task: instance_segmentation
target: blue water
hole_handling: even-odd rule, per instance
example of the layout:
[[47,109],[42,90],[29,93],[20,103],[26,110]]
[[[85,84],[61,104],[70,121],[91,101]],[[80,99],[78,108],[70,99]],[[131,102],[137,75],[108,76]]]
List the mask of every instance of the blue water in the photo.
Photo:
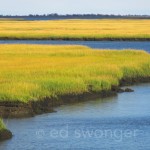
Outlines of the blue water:
[[0,44],[53,44],[57,45],[59,44],[64,45],[68,44],[73,45],[83,45],[88,46],[92,48],[110,49],[140,49],[145,50],[149,52],[150,52],[150,42],[146,41],[148,42],[138,42],[140,41],[134,42],[136,41],[132,42],[122,41],[58,41],[42,40],[0,40]]
[[65,106],[63,106],[56,108],[57,112],[38,116],[32,118],[22,119],[13,119],[5,120],[8,127],[13,133],[14,137],[10,140],[0,143],[0,150],[21,150],[19,149],[27,150],[149,150],[150,148],[150,84],[140,84],[130,87],[136,91],[132,93],[122,93],[117,96],[108,98],[93,100],[76,104]]

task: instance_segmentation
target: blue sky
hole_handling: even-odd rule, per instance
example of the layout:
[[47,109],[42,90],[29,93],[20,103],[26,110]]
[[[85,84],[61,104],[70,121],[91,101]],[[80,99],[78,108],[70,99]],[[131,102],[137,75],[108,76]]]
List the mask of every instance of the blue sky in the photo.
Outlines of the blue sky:
[[75,13],[82,14],[91,13],[110,14],[145,14],[150,15],[150,0],[0,0],[0,14],[7,15],[19,15],[38,14],[47,14],[51,13],[66,14],[71,14]]

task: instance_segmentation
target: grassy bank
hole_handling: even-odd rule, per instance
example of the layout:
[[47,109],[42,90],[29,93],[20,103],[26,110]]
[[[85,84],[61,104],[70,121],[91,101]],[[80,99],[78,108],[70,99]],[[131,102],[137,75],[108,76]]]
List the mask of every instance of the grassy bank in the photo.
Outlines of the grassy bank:
[[93,50],[87,47],[81,46],[62,46],[32,45],[0,45],[0,67],[1,65],[0,74],[0,101],[3,102],[22,102],[27,103],[30,101],[36,101],[46,98],[44,97],[55,98],[61,95],[78,95],[87,92],[96,92],[107,91],[111,90],[112,86],[118,86],[121,79],[125,79],[134,78],[143,78],[150,77],[150,55],[144,51],[128,50],[124,50],[120,51],[116,50]]
[[78,40],[150,40],[150,20],[140,20],[114,19],[103,19],[99,20],[61,20],[53,21],[55,20],[49,21],[26,21],[0,20],[0,39],[51,39]]
[[5,125],[2,119],[0,119],[0,142],[4,140],[10,139],[12,137],[12,133],[8,130],[7,130]]

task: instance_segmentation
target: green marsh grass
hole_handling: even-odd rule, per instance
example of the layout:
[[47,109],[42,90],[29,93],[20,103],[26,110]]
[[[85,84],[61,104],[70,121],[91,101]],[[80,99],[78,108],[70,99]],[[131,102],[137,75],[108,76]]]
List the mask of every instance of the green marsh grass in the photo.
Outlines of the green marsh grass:
[[4,44],[0,46],[0,101],[18,101],[27,103],[30,101],[35,101],[40,100],[46,97],[58,97],[59,95],[72,94],[81,94],[85,92],[91,92],[89,89],[89,85],[91,87],[93,92],[99,92],[103,90],[111,90],[112,85],[117,86],[122,78],[150,77],[150,56],[147,52],[139,50],[94,50],[88,47],[82,46],[74,46],[66,45],[68,46],[34,45],[10,45]]
[[6,130],[6,127],[2,119],[0,119],[0,131],[4,130],[5,128]]

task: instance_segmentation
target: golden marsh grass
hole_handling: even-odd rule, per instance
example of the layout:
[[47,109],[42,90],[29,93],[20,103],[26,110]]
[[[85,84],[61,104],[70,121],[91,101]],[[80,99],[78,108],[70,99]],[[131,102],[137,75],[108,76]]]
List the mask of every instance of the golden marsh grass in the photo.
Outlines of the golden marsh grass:
[[90,92],[89,86],[91,86],[93,92],[98,92],[104,90],[110,90],[112,85],[118,85],[120,80],[123,78],[146,77],[150,77],[150,55],[144,51],[130,50],[94,50],[90,48],[83,46],[71,46],[69,45],[65,46],[31,45],[10,45],[4,44],[0,46],[0,101],[18,101],[27,102],[31,100],[39,100],[45,97],[57,97],[58,95],[71,94],[80,94],[86,92]]
[[74,39],[83,40],[88,39],[92,40],[109,39],[150,39],[150,20],[138,20],[118,19],[101,19],[97,20],[65,20],[37,21],[24,21],[0,20],[0,38],[3,39]]

